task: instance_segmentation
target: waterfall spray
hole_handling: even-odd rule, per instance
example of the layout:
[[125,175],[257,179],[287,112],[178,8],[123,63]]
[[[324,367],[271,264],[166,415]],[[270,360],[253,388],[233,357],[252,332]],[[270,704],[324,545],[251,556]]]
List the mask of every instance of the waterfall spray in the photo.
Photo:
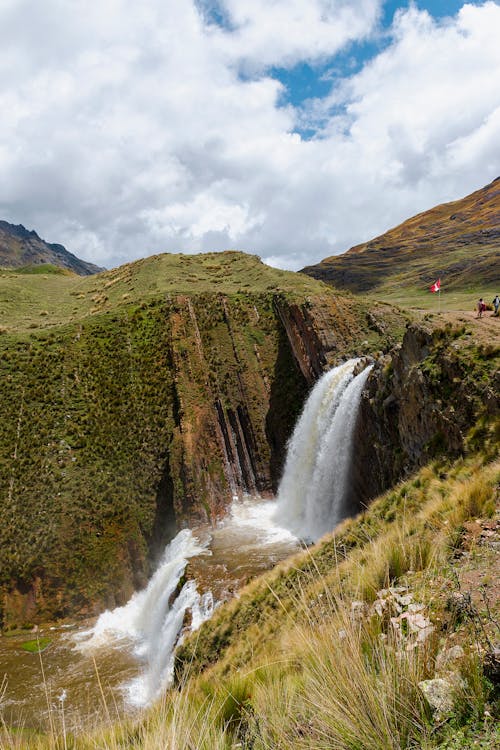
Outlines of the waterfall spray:
[[354,431],[362,389],[370,372],[371,365],[354,377],[354,370],[360,360],[350,360],[324,374],[314,387],[304,407],[289,444],[283,476],[279,488],[276,521],[304,540],[313,541],[334,528],[348,513],[346,503],[349,487],[349,473],[351,465]]

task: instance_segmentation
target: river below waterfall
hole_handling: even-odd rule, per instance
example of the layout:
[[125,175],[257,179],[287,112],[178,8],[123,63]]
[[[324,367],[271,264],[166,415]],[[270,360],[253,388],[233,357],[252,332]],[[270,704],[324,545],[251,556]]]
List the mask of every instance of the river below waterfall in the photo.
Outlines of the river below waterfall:
[[[150,701],[168,678],[168,665],[160,663],[169,655],[160,653],[162,648],[171,650],[168,639],[175,641],[178,627],[184,619],[184,609],[175,614],[174,606],[182,597],[178,595],[170,609],[179,622],[170,624],[170,634],[163,623],[154,624],[154,615],[149,604],[142,599],[151,588],[152,579],[147,590],[136,595],[126,606],[102,615],[97,621],[41,630],[37,633],[0,637],[0,685],[5,674],[6,684],[3,699],[0,692],[0,716],[8,725],[47,730],[52,720],[58,728],[88,726],[106,719],[132,714]],[[180,533],[171,544],[183,544],[183,550],[174,561],[161,562],[157,574],[165,578],[156,583],[165,591],[167,611],[175,596],[178,581],[183,571],[189,582],[183,590],[187,605],[192,606],[192,618],[200,622],[209,615],[214,605],[230,598],[250,579],[270,568],[299,548],[299,542],[291,533],[278,527],[273,520],[276,502],[248,496],[233,502],[228,516],[215,528],[204,526]],[[42,646],[47,638],[51,643],[39,654],[25,651],[22,644],[38,637]],[[159,631],[141,640],[138,636],[141,615]],[[172,573],[172,568],[183,553],[189,558]],[[166,575],[171,583],[172,591],[165,587]],[[158,599],[158,592],[149,595]]]

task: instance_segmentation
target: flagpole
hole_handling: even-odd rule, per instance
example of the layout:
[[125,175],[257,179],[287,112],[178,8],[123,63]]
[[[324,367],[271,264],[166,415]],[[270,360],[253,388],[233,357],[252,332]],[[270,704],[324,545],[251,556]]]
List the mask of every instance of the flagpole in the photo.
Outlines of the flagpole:
[[438,311],[440,314],[441,308],[440,300],[441,284],[441,280],[439,277],[438,280],[430,287],[430,291],[433,293],[438,292]]

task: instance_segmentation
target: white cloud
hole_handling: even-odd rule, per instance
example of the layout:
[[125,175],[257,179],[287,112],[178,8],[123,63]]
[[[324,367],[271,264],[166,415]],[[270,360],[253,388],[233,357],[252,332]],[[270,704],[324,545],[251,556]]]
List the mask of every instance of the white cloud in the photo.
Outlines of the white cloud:
[[275,65],[291,65],[304,60],[312,61],[322,57],[328,57],[341,49],[350,41],[362,39],[372,32],[379,15],[381,2],[376,0],[271,0],[227,0],[223,3],[230,30],[212,30],[220,49],[232,60],[237,60],[252,71]]
[[144,211],[142,216],[149,225],[158,232],[165,230],[173,236],[180,236],[194,242],[210,233],[223,233],[229,236],[240,236],[260,224],[259,216],[254,216],[251,220],[248,206],[237,204],[222,195],[215,194],[212,190],[205,193],[198,193],[193,200],[182,203],[174,203],[162,209],[148,210]]
[[[422,209],[466,194],[500,173],[500,47],[500,7],[494,2],[464,6],[457,16],[440,23],[413,7],[397,15],[387,47],[354,76],[336,83],[329,96],[298,109],[279,106],[283,89],[268,67],[329,59],[352,41],[375,31],[380,0],[253,0],[219,0],[227,25],[209,24],[208,2],[195,4],[193,0],[101,0],[98,6],[79,0],[47,0],[42,4],[0,0],[0,218],[26,224],[50,241],[62,243],[82,257],[107,266],[160,251],[196,252],[236,247],[260,254],[274,265],[297,268],[369,238]],[[292,131],[303,122],[322,123],[317,139],[305,141]]]

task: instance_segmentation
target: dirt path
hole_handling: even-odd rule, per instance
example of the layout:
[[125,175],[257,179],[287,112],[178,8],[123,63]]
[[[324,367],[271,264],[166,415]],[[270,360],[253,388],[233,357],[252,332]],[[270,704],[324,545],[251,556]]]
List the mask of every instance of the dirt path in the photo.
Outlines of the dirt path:
[[482,318],[478,319],[475,312],[469,310],[467,311],[446,311],[432,315],[432,322],[437,325],[440,321],[443,324],[448,322],[456,326],[458,326],[466,324],[468,329],[472,332],[477,342],[484,344],[493,344],[500,345],[500,317],[493,317],[492,312],[488,311],[483,314]]

